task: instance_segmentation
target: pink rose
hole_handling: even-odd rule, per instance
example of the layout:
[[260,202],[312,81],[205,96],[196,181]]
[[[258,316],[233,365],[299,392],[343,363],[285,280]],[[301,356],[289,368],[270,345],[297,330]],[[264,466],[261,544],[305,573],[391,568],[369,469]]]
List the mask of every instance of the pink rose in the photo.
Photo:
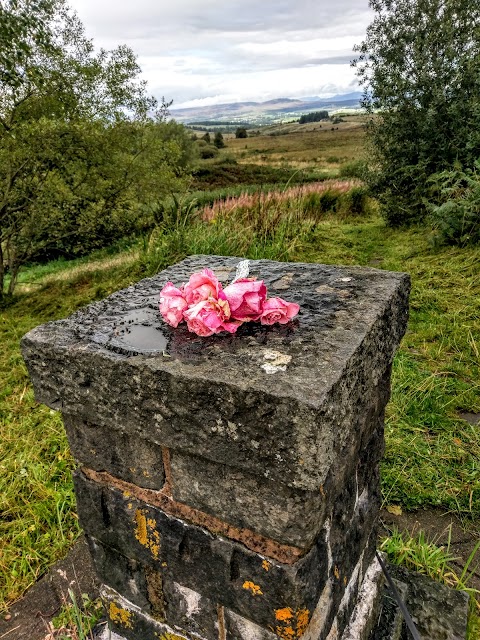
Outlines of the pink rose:
[[267,292],[264,282],[251,279],[240,279],[235,282],[227,286],[223,291],[229,303],[232,318],[243,321],[258,320],[262,312],[263,305],[265,301]]
[[295,303],[289,303],[280,298],[270,298],[265,301],[260,319],[261,323],[265,325],[271,325],[277,323],[286,324],[297,315],[299,309],[299,305]]
[[185,310],[183,314],[186,321],[189,331],[203,337],[209,336],[224,330],[234,334],[241,322],[229,322],[230,316],[230,310],[228,302],[222,299],[218,300],[211,299],[209,300],[203,300]]
[[183,312],[187,309],[188,305],[182,290],[175,287],[172,282],[167,282],[160,293],[160,312],[164,320],[170,325],[174,327],[177,327],[179,323],[183,321]]
[[191,275],[189,282],[185,285],[184,290],[185,298],[189,305],[195,305],[201,301],[206,300],[212,297],[213,299],[224,298],[221,285],[214,273],[210,269],[205,269]]

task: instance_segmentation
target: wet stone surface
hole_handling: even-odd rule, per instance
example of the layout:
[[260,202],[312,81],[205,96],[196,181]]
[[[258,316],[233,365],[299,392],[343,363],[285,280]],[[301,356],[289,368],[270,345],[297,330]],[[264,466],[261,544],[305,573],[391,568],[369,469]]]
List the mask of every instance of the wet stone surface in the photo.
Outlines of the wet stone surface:
[[343,463],[338,454],[353,437],[363,437],[370,427],[364,416],[379,396],[381,381],[388,378],[390,363],[407,324],[408,275],[362,268],[343,269],[326,265],[251,261],[251,274],[263,279],[271,293],[300,304],[299,318],[284,326],[264,327],[256,323],[246,323],[236,334],[201,338],[189,333],[184,325],[174,329],[164,324],[157,310],[159,292],[168,279],[180,286],[195,271],[208,265],[222,277],[232,279],[238,258],[193,256],[153,277],[73,314],[69,319],[40,326],[25,336],[22,347],[38,400],[99,428],[106,427],[137,435],[156,444],[184,451],[304,490],[318,490],[335,462]]

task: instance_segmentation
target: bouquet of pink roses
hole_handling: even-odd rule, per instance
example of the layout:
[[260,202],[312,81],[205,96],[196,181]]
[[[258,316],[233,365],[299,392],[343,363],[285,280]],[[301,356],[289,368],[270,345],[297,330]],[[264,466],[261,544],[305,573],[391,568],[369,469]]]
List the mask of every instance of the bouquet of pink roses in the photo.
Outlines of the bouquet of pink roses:
[[258,321],[265,325],[271,325],[276,323],[285,324],[297,315],[299,308],[298,304],[287,302],[277,297],[267,299],[267,291],[264,281],[246,277],[238,277],[224,289],[212,270],[204,269],[191,275],[189,282],[178,288],[171,282],[167,282],[160,293],[160,312],[165,322],[175,327],[185,320],[189,331],[201,336],[208,336],[225,331],[234,334],[243,322]]

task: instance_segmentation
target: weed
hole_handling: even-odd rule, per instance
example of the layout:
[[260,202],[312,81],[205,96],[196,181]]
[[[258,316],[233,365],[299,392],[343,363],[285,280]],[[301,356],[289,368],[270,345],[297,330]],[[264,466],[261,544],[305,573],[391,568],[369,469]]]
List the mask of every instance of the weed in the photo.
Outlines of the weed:
[[478,640],[477,632],[480,628],[480,591],[469,586],[475,568],[471,569],[473,562],[478,560],[477,555],[480,548],[480,541],[476,544],[459,575],[453,564],[456,559],[450,552],[451,536],[451,527],[446,546],[437,546],[436,541],[429,541],[421,531],[415,536],[395,530],[381,541],[380,549],[386,553],[390,563],[400,565],[428,576],[434,580],[455,589],[460,590],[470,595],[470,601],[467,640]]
[[93,640],[92,630],[102,616],[103,612],[103,605],[99,599],[91,600],[87,594],[82,594],[82,602],[78,604],[75,594],[70,588],[68,591],[69,601],[64,597],[64,603],[59,613],[52,621],[50,627],[50,633],[45,640]]

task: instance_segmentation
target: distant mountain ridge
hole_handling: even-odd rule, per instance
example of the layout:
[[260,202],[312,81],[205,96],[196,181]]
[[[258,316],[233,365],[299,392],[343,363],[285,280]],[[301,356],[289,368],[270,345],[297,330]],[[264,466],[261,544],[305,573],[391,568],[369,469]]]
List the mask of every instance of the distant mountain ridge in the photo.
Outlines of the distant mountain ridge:
[[289,98],[285,97],[273,99],[263,102],[247,101],[243,102],[227,103],[198,107],[171,109],[171,116],[179,122],[190,123],[206,120],[230,120],[237,118],[243,121],[247,120],[253,123],[261,123],[284,119],[291,115],[292,118],[317,110],[326,110],[331,111],[343,108],[359,108],[362,92],[352,92],[347,94],[339,94],[326,99],[317,97],[300,98]]

